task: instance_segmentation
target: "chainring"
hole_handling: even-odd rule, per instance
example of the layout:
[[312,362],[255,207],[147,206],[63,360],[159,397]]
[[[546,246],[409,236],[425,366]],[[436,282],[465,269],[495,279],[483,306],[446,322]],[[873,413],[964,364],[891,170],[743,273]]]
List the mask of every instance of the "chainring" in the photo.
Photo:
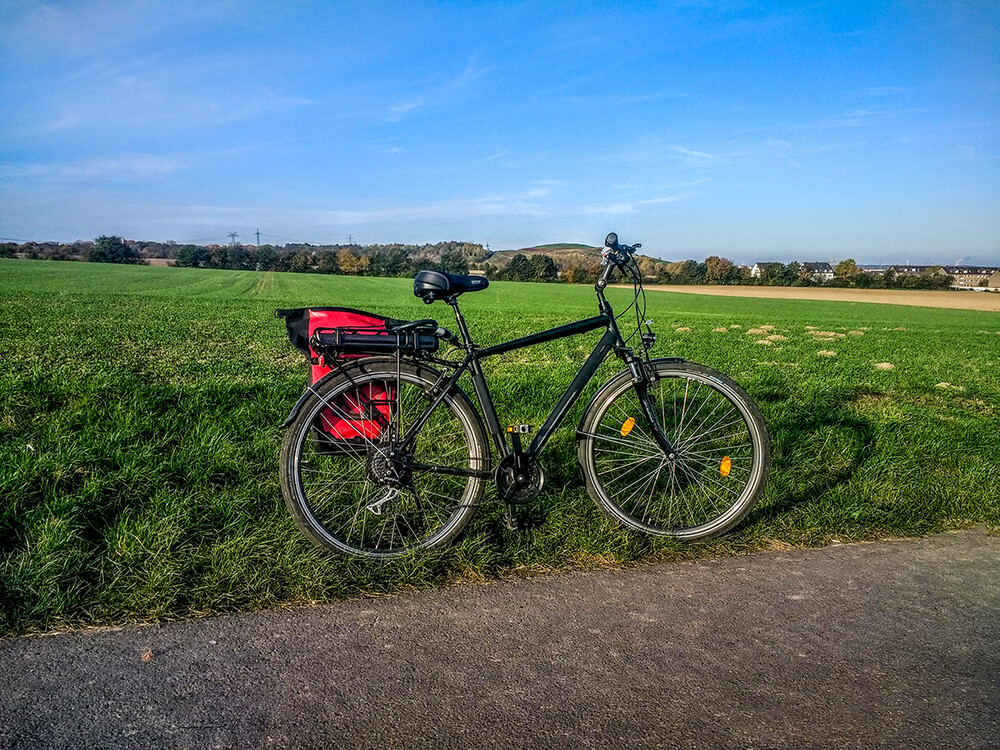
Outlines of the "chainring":
[[521,457],[521,467],[518,466],[518,455],[510,454],[500,460],[497,467],[495,477],[496,485],[501,499],[508,503],[515,504],[523,504],[532,501],[541,493],[544,485],[544,473],[537,461],[531,458]]

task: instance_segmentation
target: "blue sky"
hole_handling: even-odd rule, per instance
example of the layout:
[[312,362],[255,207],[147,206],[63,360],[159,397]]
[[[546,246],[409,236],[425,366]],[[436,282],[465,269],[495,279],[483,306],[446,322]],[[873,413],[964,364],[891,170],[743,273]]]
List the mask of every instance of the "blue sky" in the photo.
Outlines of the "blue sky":
[[0,237],[67,241],[111,233],[138,239],[225,243],[234,230],[243,241],[304,241],[316,243],[474,241],[498,250],[561,241],[598,244],[609,229],[667,260],[721,254],[738,261],[857,258],[860,263],[892,261],[1000,263],[1000,2],[824,3],[344,2],[126,1],[118,2],[3,0],[0,11]]

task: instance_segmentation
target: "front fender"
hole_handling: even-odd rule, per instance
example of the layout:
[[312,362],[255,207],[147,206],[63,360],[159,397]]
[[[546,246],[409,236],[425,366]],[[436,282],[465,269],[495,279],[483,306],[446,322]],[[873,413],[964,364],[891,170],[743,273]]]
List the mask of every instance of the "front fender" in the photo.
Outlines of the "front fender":
[[[601,386],[590,400],[582,413],[576,432],[576,440],[578,445],[582,437],[583,428],[589,414],[593,406],[603,398],[606,391],[616,386],[621,379],[625,378],[632,379],[632,372],[627,368],[621,371],[610,378]],[[686,361],[682,358],[678,357],[662,357],[651,359],[650,364],[654,365],[659,362],[674,364],[680,363]]]

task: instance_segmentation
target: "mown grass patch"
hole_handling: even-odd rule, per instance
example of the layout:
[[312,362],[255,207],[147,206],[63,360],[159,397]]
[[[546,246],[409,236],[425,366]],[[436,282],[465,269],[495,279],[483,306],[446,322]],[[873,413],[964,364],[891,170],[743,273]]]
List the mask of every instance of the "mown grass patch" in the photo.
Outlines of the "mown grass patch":
[[[0,633],[18,633],[72,624],[102,624],[232,611],[575,567],[600,567],[644,560],[689,558],[922,533],[980,523],[1000,527],[1000,334],[1000,314],[848,303],[708,297],[665,293],[650,294],[648,314],[660,336],[657,353],[682,356],[725,371],[747,388],[766,416],[772,439],[773,469],[763,501],[737,529],[720,539],[688,547],[629,534],[603,518],[587,496],[575,460],[573,429],[584,405],[577,405],[543,457],[547,490],[530,510],[531,529],[509,533],[492,490],[462,537],[449,548],[382,565],[331,557],[312,547],[296,529],[281,503],[277,464],[280,424],[304,386],[305,362],[289,345],[273,308],[341,304],[411,319],[433,315],[450,327],[450,309],[419,303],[402,280],[0,261],[0,494]],[[595,314],[593,291],[589,288],[507,283],[463,298],[463,308],[480,343],[491,343]],[[600,332],[487,361],[502,421],[540,424]],[[631,297],[626,290],[610,290],[609,298],[622,311]],[[598,375],[590,390],[619,368],[611,361]]]

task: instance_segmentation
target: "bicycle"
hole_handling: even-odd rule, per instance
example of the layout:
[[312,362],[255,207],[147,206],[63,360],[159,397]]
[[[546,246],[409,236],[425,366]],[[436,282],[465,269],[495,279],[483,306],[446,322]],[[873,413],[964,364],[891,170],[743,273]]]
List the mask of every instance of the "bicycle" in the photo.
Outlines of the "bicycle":
[[[335,362],[331,372],[307,389],[283,425],[286,429],[281,452],[281,482],[285,501],[299,528],[318,546],[350,555],[387,558],[448,544],[462,532],[481,500],[487,482],[493,481],[506,508],[508,526],[516,526],[516,507],[537,498],[545,479],[538,457],[601,364],[613,352],[626,367],[599,388],[584,411],[577,429],[577,454],[589,495],[606,516],[633,530],[692,542],[727,532],[744,518],[763,492],[770,464],[769,438],[763,416],[748,394],[726,375],[678,357],[654,358],[649,355],[656,338],[645,318],[645,295],[634,253],[642,245],[625,246],[613,232],[606,237],[602,272],[595,285],[599,315],[483,348],[475,344],[459,305],[459,296],[489,287],[486,278],[422,270],[414,278],[414,294],[428,304],[442,300],[454,310],[459,337],[429,319],[368,330],[346,327],[316,330],[309,344]],[[532,431],[528,425],[501,427],[481,363],[486,358],[602,328],[606,331],[526,448],[521,439]],[[604,291],[617,269],[633,282],[635,309],[639,354],[627,345]],[[465,354],[460,360],[434,356],[443,341]],[[471,379],[479,411],[457,382],[467,371]]]

